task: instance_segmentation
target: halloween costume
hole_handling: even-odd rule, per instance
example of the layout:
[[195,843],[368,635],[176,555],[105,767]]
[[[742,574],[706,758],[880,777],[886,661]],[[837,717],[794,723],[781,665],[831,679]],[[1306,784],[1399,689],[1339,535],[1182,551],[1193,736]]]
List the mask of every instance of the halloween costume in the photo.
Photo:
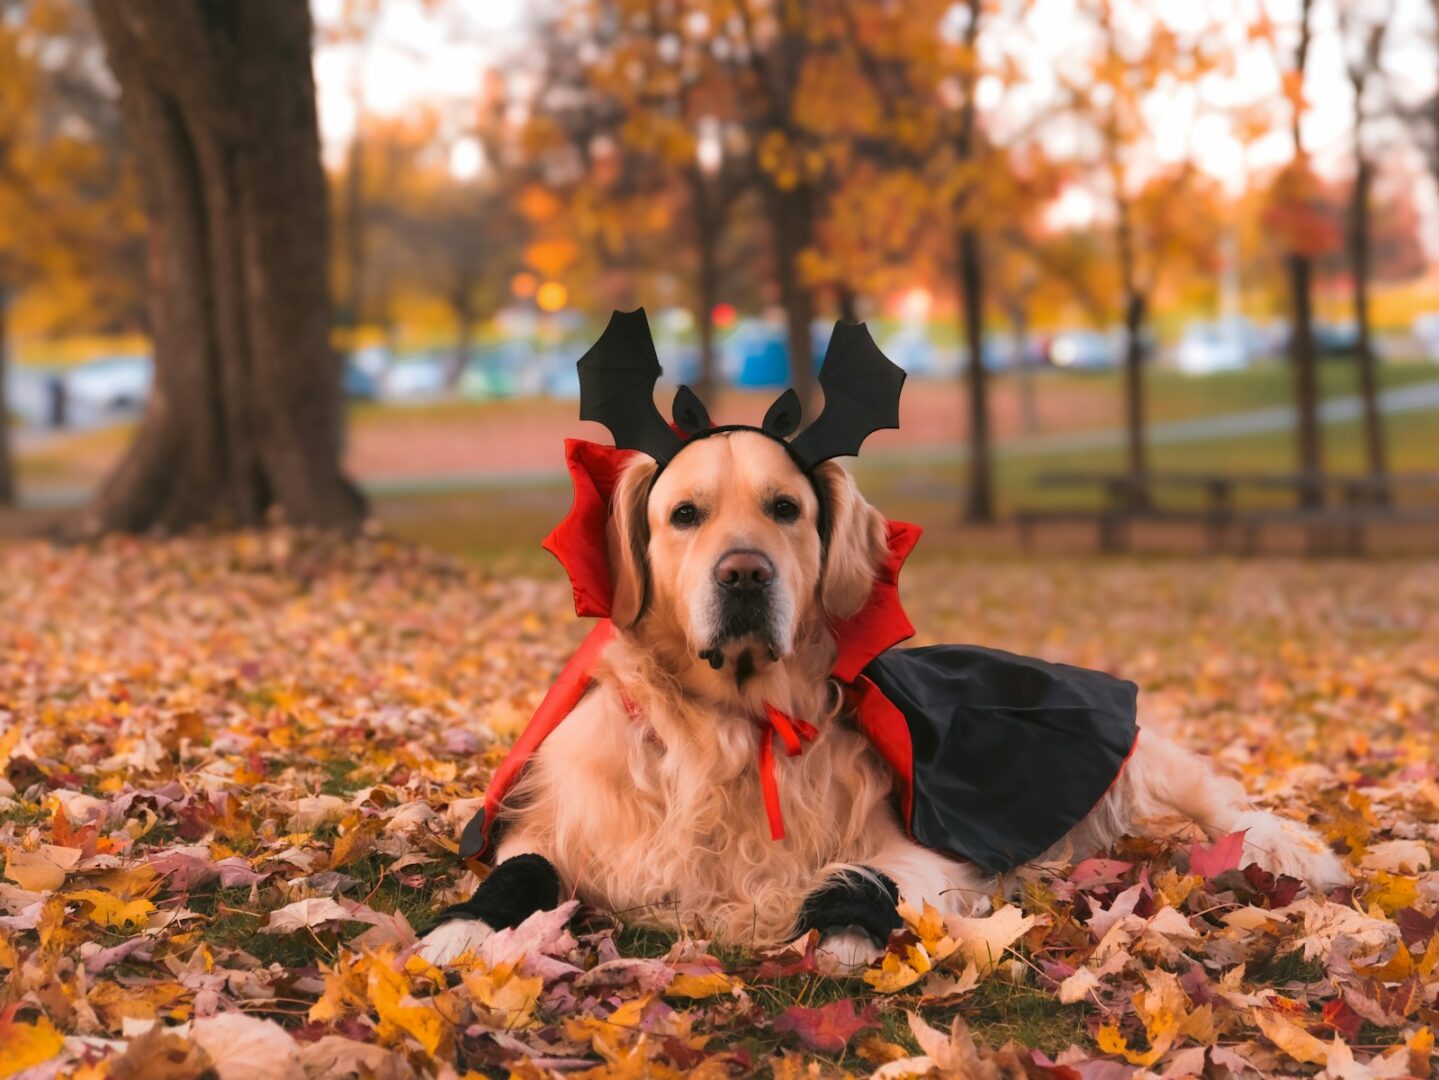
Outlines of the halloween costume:
[[[1137,742],[1136,686],[1102,673],[963,644],[895,649],[914,632],[897,595],[899,570],[921,535],[914,524],[888,522],[887,550],[866,605],[852,618],[830,625],[839,652],[831,674],[846,693],[851,720],[894,771],[896,805],[905,831],[920,844],[1002,873],[1043,853],[1085,817],[1116,779]],[[652,390],[661,371],[642,310],[615,314],[604,334],[579,363],[582,418],[603,421],[615,435],[616,447],[568,439],[565,456],[576,494],[571,511],[543,543],[570,575],[577,614],[600,620],[562,672],[492,779],[483,808],[463,830],[461,857],[483,857],[493,852],[493,829],[501,803],[533,753],[588,692],[594,663],[616,632],[609,620],[612,586],[605,539],[610,500],[620,473],[636,451],[654,458],[662,468],[692,440],[735,429],[757,431],[782,443],[805,475],[828,458],[854,454],[871,431],[898,426],[898,398],[905,374],[882,355],[862,324],[837,324],[818,379],[825,396],[825,411],[799,437],[786,441],[800,423],[799,399],[790,389],[774,403],[760,428],[713,427],[699,399],[684,386],[676,393],[672,426],[655,409]],[[773,837],[784,838],[773,764],[775,740],[792,756],[816,733],[805,721],[769,708],[755,722],[761,727],[759,771]],[[821,540],[828,539],[822,485],[814,485],[821,496]]]

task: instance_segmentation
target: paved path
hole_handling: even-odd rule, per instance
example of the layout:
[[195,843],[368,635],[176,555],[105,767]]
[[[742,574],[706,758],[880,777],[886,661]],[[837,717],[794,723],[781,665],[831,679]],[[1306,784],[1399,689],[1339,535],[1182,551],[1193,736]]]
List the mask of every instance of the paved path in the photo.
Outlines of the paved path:
[[[432,474],[360,479],[360,486],[371,496],[398,496],[512,489],[547,484],[563,484],[566,472],[558,466],[539,468],[450,471]],[[1282,406],[1152,424],[1149,431],[1150,445],[1170,445],[1293,430],[1294,410]],[[995,449],[997,456],[1024,457],[1124,446],[1125,429],[1110,427],[1037,436],[1019,436],[997,442]],[[947,463],[966,460],[968,451],[963,444],[951,443],[865,453],[866,464]],[[1439,380],[1383,391],[1380,396],[1381,410],[1388,415],[1439,409]],[[22,505],[52,507],[82,503],[89,493],[73,489],[51,489],[22,495]],[[1321,419],[1325,424],[1358,420],[1362,411],[1358,396],[1346,396],[1321,403]]]
[[[1168,445],[1294,430],[1296,419],[1293,407],[1279,406],[1149,425],[1148,439],[1149,445]],[[995,454],[1014,457],[1037,456],[1062,452],[1123,447],[1126,436],[1124,428],[1112,427],[1003,440],[996,444]],[[1439,409],[1439,380],[1385,391],[1380,394],[1381,412],[1390,415]],[[866,456],[867,460],[946,462],[965,460],[969,454],[963,444],[931,447],[916,447],[899,453]],[[1359,420],[1363,412],[1359,396],[1346,396],[1322,402],[1320,410],[1321,422],[1328,424]]]
[[[1292,430],[1295,423],[1294,410],[1287,405],[1185,420],[1155,423],[1149,429],[1150,445],[1169,445]],[[398,477],[360,481],[362,487],[371,495],[402,495],[454,491],[507,489],[565,480],[562,467],[529,470],[453,473],[424,477]],[[998,441],[994,450],[999,456],[1024,457],[1085,450],[1123,447],[1126,435],[1124,428],[1114,427],[1016,438]],[[865,453],[865,464],[945,463],[966,460],[969,451],[963,443],[931,446],[912,446],[897,450]],[[1380,409],[1387,415],[1439,409],[1439,380],[1385,391],[1380,394]],[[1362,404],[1356,395],[1327,400],[1320,406],[1321,421],[1327,424],[1359,420]]]

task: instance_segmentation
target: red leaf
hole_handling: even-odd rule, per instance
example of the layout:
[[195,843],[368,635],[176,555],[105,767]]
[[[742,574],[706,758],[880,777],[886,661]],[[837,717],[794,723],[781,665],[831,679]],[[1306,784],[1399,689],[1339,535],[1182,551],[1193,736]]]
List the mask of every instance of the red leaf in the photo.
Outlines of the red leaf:
[[1244,868],[1243,873],[1246,881],[1267,902],[1267,906],[1272,909],[1284,907],[1293,901],[1303,884],[1300,880],[1286,875],[1276,875],[1264,870],[1258,864],[1252,863]]
[[1348,1042],[1355,1042],[1364,1019],[1344,1001],[1336,998],[1326,1003],[1323,1008],[1323,1025],[1339,1034]]
[[766,957],[757,969],[754,979],[761,980],[818,973],[816,950],[818,935],[812,933],[802,956],[796,956],[790,951],[781,952],[777,957]]
[[1228,870],[1237,870],[1242,853],[1244,836],[1247,830],[1240,831],[1222,836],[1209,845],[1196,843],[1191,847],[1190,858],[1190,873],[1201,876],[1208,880]]
[[1394,921],[1398,926],[1405,944],[1412,948],[1417,948],[1427,943],[1429,939],[1439,932],[1439,912],[1432,916],[1426,916],[1413,908],[1404,908],[1394,913]]
[[781,1032],[794,1032],[808,1049],[826,1053],[842,1053],[849,1041],[859,1030],[880,1027],[877,1007],[872,1003],[866,1005],[863,1011],[856,1016],[853,999],[843,999],[819,1008],[810,1008],[798,1005],[787,1008],[773,1023],[774,1030]]

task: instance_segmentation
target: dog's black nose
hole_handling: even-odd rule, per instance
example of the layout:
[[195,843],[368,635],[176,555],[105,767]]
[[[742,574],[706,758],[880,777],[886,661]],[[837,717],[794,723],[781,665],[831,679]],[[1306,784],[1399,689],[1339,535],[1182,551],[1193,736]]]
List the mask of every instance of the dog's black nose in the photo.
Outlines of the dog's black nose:
[[737,593],[758,591],[768,586],[776,575],[773,563],[762,553],[750,550],[729,551],[719,559],[714,569],[714,578],[717,584],[729,591]]

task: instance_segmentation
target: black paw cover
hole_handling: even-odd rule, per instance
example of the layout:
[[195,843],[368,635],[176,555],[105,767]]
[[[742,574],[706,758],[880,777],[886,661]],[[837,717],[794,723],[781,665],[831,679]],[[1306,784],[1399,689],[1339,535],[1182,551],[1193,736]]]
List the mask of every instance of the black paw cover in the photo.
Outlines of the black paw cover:
[[847,871],[829,880],[805,899],[797,921],[796,935],[817,929],[823,934],[854,927],[863,931],[878,945],[885,946],[891,932],[903,925],[896,909],[899,899],[897,886],[889,877],[874,870],[864,874]]
[[457,919],[479,919],[495,930],[516,926],[536,912],[557,907],[560,900],[560,879],[554,867],[546,858],[537,854],[522,854],[500,863],[479,886],[470,901],[447,908],[437,915],[436,923]]

